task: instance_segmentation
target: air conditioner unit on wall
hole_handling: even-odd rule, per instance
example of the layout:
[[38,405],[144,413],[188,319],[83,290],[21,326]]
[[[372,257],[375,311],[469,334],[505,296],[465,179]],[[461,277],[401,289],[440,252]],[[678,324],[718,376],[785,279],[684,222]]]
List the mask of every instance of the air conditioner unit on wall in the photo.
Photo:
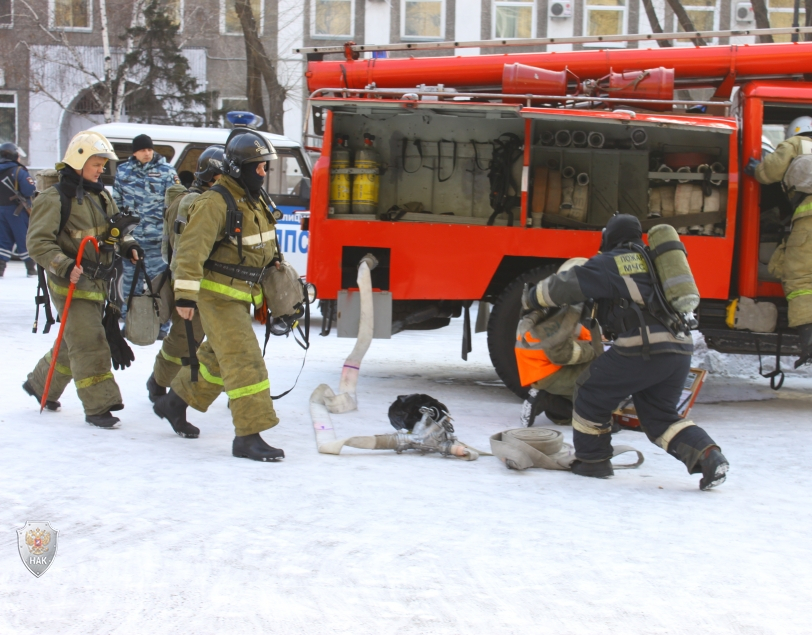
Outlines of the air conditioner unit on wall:
[[572,15],[572,3],[568,1],[554,1],[549,3],[549,16],[554,19],[561,19],[570,18]]
[[735,20],[740,23],[753,23],[755,20],[753,9],[750,2],[740,2],[736,4],[735,11]]

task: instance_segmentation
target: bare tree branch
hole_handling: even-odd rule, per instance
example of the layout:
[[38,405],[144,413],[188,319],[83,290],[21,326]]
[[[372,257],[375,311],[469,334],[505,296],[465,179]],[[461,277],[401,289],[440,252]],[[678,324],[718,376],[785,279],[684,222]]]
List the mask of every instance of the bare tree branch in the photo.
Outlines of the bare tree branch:
[[[765,2],[765,0],[752,0],[751,3],[753,10],[757,29],[765,29],[770,28],[769,15]],[[758,37],[761,43],[771,43],[774,41],[772,35],[763,35]]]
[[[696,28],[693,22],[679,0],[666,0],[671,7],[681,27],[686,33],[695,32]],[[705,46],[707,43],[703,38],[699,37],[692,40],[697,46]]]
[[[664,32],[661,26],[654,7],[652,0],[642,0],[652,31],[659,34]],[[669,40],[657,40],[659,47],[672,47],[673,43]]]

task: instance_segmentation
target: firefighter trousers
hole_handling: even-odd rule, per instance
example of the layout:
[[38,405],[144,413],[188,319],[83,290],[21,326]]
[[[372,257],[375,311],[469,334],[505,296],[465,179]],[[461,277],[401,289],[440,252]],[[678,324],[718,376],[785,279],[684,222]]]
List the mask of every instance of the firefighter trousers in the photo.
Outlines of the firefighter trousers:
[[621,402],[631,395],[642,429],[650,440],[684,463],[691,474],[699,471],[698,461],[705,450],[712,446],[718,447],[705,431],[690,421],[681,419],[678,411],[679,401],[691,366],[691,356],[672,353],[653,354],[649,359],[620,355],[615,348],[611,348],[597,359],[578,378],[574,395],[573,436],[576,458],[586,462],[597,462],[611,458],[613,449],[611,443],[611,415]]
[[[188,343],[185,320],[180,317],[176,310],[172,310],[171,327],[167,336],[162,342],[161,348],[155,359],[153,373],[158,386],[169,387],[182,366],[182,358],[189,357],[190,353]],[[195,311],[192,323],[195,342],[199,345],[205,336],[202,325],[199,311]]]
[[191,378],[191,369],[187,366],[182,367],[171,383],[171,388],[190,406],[204,413],[222,391],[228,395],[236,436],[245,436],[266,430],[276,425],[279,421],[274,409],[270,393],[270,386],[266,367],[258,341],[253,329],[249,303],[232,299],[214,292],[203,290],[199,295],[197,307],[206,339],[199,348],[197,354],[200,364],[199,381],[192,383]]
[[806,324],[812,323],[812,216],[805,216],[794,221],[790,235],[787,240],[782,279],[783,288],[788,301],[788,314],[789,326],[793,328]]
[[[73,380],[86,415],[96,415],[122,408],[121,394],[111,369],[111,354],[102,323],[104,302],[76,297],[82,293],[93,293],[76,290],[71,304],[47,400],[57,401],[69,383]],[[53,352],[51,349],[37,364],[35,368],[28,376],[28,380],[36,393],[41,395],[44,390]],[[59,314],[63,314],[66,296],[59,294],[51,285],[51,296]]]

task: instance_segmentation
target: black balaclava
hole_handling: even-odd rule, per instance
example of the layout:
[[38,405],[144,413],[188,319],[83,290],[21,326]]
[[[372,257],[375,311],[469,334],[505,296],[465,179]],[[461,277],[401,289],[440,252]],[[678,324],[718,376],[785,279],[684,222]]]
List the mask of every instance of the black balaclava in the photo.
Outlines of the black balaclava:
[[104,189],[104,185],[102,181],[93,182],[81,177],[79,172],[70,166],[66,166],[59,170],[60,176],[60,184],[62,185],[64,193],[70,198],[77,198],[81,204],[84,192],[86,190],[100,194]]
[[600,249],[603,253],[609,251],[624,243],[635,243],[643,246],[641,223],[637,217],[627,214],[615,214],[608,222],[604,231]]
[[250,163],[244,163],[242,166],[240,181],[254,198],[258,198],[260,190],[264,184],[266,177],[259,175],[256,170],[260,162],[252,162]]

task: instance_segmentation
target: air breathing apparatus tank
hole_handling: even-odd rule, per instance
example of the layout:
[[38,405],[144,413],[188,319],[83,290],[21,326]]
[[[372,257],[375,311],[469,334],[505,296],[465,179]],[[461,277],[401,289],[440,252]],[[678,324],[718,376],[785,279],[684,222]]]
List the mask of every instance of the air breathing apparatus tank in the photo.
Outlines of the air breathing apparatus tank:
[[689,265],[684,247],[675,228],[670,225],[661,224],[651,228],[648,233],[649,244],[657,275],[663,287],[666,299],[675,310],[681,313],[687,313],[693,311],[698,307],[700,298],[698,289]]
[[379,172],[380,160],[378,152],[372,147],[376,136],[364,133],[364,148],[356,152],[354,164],[355,169],[374,170],[374,173],[355,174],[353,179],[352,192],[352,212],[359,214],[373,214],[377,213],[379,194]]
[[[351,182],[349,173],[332,173],[330,184],[330,200],[329,204],[332,209],[332,213],[341,214],[351,213]],[[336,134],[334,148],[331,154],[331,170],[342,169],[347,169],[351,167],[351,153],[347,145],[349,136]]]

